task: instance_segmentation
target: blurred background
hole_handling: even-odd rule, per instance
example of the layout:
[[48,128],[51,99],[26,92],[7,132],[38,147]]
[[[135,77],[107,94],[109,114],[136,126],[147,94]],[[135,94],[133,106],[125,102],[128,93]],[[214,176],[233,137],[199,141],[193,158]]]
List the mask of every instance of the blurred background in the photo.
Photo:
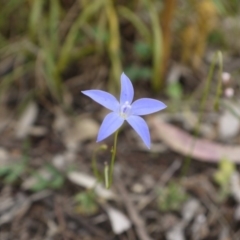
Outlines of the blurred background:
[[[240,159],[240,1],[233,0],[73,0],[0,0],[0,203],[0,240],[96,239],[137,240],[164,239],[169,240],[200,239],[217,239],[221,240],[240,239],[239,225],[240,217],[240,176],[238,170]],[[100,143],[95,143],[98,129],[107,111],[80,92],[84,90],[99,89],[110,92],[118,98],[120,89],[120,76],[123,71],[130,78],[135,88],[135,99],[147,97],[161,100],[168,106],[166,110],[145,119],[149,125],[152,140],[151,151],[147,150],[135,132],[127,124],[120,130],[113,186],[108,190],[101,184],[105,163],[110,161],[113,136]]]

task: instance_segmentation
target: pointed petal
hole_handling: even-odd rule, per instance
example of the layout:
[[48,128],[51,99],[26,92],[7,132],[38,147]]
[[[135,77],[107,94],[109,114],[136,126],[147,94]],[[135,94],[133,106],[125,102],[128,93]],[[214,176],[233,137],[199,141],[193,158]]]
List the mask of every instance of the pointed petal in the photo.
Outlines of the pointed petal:
[[153,113],[161,110],[167,107],[163,102],[154,99],[146,98],[141,98],[143,99],[139,99],[134,102],[133,102],[131,110],[131,114],[136,115],[145,115]]
[[87,91],[82,91],[82,93],[89,97],[106,108],[113,111],[118,111],[119,107],[119,103],[115,97],[111,94],[107,92],[100,90],[85,90]]
[[126,119],[127,121],[139,135],[142,139],[146,146],[150,149],[150,135],[149,130],[147,124],[144,119],[138,116],[131,116]]
[[120,100],[120,104],[124,104],[127,100],[131,105],[133,99],[134,93],[134,91],[132,83],[130,79],[123,73],[122,72],[121,79],[121,89]]
[[106,138],[117,130],[122,125],[124,121],[117,113],[113,112],[111,112],[105,117],[99,130],[99,131],[97,139],[97,143],[98,142]]

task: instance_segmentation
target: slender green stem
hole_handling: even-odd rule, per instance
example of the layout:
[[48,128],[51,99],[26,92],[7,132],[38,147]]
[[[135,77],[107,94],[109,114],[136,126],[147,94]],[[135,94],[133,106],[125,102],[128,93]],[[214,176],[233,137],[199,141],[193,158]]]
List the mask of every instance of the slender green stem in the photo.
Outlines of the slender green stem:
[[96,156],[98,152],[107,150],[107,145],[105,144],[103,144],[100,146],[93,152],[91,164],[92,166],[93,172],[95,176],[99,182],[103,180],[103,176],[102,175],[98,169],[97,165]]
[[115,133],[114,138],[114,143],[112,151],[112,155],[110,164],[109,177],[109,187],[111,186],[113,177],[113,170],[115,161],[117,146],[117,142],[118,134],[119,130],[118,129]]
[[222,65],[223,60],[222,59],[222,55],[220,51],[217,51],[214,56],[213,60],[211,64],[207,78],[203,92],[202,98],[200,103],[200,107],[198,117],[198,121],[195,127],[194,132],[194,140],[192,143],[189,154],[186,156],[182,169],[182,176],[185,176],[189,168],[191,161],[191,153],[195,145],[197,136],[198,136],[203,116],[203,112],[207,102],[206,103],[210,90],[210,86],[212,82],[213,78],[214,70],[217,64],[217,60],[219,63],[219,74],[218,83],[215,100],[214,103],[214,108],[219,105],[218,104],[219,98],[221,93],[222,85],[221,86],[222,78],[221,80],[222,72]]
[[223,57],[221,52],[219,50],[216,54],[219,60],[219,67],[218,82],[216,94],[214,102],[214,106],[215,110],[218,110],[219,106],[219,102],[220,96],[222,93],[222,81],[223,65]]
[[101,177],[101,175],[97,167],[96,158],[96,156],[97,150],[95,150],[92,157],[92,170],[93,168],[94,175],[97,179],[99,182],[102,178]]
[[109,167],[108,163],[105,163],[104,172],[105,187],[108,189],[110,188],[109,173]]
[[[110,165],[106,162],[105,164],[104,171],[104,178],[105,186],[108,190],[111,187],[112,183],[113,175],[113,171],[115,160],[117,148],[117,139],[119,130],[115,132],[114,139],[114,143],[113,147],[111,151],[112,155]],[[108,147],[104,144],[105,145],[101,145],[98,149],[94,151],[92,158],[92,167],[94,174],[98,181],[99,181],[103,180],[102,176],[98,169],[96,161],[96,153],[100,151],[101,150],[106,150],[107,148]]]

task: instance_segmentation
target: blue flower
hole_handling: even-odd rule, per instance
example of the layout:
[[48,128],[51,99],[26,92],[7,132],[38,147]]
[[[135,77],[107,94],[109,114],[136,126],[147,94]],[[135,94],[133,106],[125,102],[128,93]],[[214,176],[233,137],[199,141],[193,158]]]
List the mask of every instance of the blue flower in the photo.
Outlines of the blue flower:
[[120,102],[111,94],[107,92],[99,90],[90,90],[82,91],[82,93],[86,95],[92,99],[106,108],[112,111],[105,117],[101,126],[98,133],[97,142],[101,141],[106,138],[120,128],[125,120],[128,122],[139,135],[150,150],[150,135],[149,130],[147,124],[144,119],[139,116],[150,114],[161,110],[167,107],[166,105],[160,101],[154,99],[146,98],[138,99],[132,103],[134,95],[134,91],[133,86],[129,78],[122,72],[121,79],[121,85]]

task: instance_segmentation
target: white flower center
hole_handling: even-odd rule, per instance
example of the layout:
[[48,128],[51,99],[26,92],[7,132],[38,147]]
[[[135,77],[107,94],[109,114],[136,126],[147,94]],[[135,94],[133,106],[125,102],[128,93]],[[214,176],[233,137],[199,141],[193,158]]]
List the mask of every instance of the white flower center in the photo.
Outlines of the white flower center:
[[123,105],[120,106],[120,116],[125,119],[131,114],[131,106],[127,100]]

